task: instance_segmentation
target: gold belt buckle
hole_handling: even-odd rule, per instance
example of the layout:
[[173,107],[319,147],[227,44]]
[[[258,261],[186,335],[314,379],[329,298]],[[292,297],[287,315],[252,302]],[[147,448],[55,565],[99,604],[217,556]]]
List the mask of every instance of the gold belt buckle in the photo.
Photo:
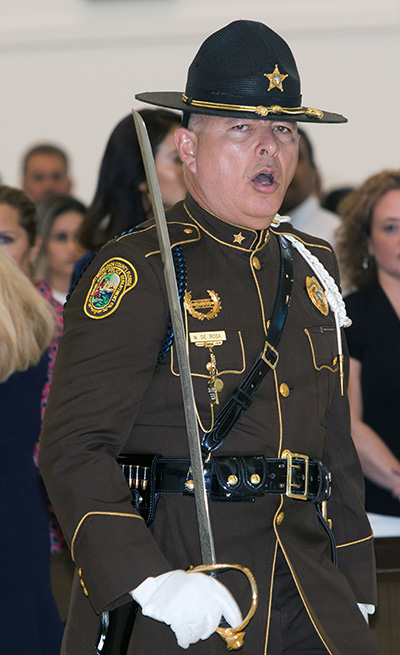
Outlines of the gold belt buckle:
[[[308,500],[308,483],[309,461],[309,457],[306,455],[286,451],[281,455],[287,459],[286,491],[286,496],[290,498],[301,500]],[[294,464],[292,459],[299,459],[303,461],[305,470],[304,492],[301,493],[293,491],[293,487],[299,487],[300,485],[293,484],[292,479],[293,469],[297,469],[300,468],[300,464]]]

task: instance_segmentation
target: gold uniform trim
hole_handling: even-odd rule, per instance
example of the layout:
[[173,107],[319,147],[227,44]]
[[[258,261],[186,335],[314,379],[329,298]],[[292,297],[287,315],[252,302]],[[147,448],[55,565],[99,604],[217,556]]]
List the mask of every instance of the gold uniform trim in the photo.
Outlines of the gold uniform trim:
[[259,301],[262,318],[262,322],[265,336],[267,337],[268,327],[266,319],[263,300],[261,290],[253,264],[255,253],[259,252],[262,248],[266,246],[269,240],[270,233],[268,231],[268,239],[262,243],[258,243],[256,248],[250,256],[250,260],[249,261],[251,273],[255,284]]
[[151,225],[147,227],[134,232],[129,232],[129,231],[115,238],[115,241],[119,241],[126,238],[132,236],[140,234],[138,233],[143,233],[150,230],[154,228],[154,225]]
[[[187,238],[177,241],[171,242],[171,249],[177,246],[193,243],[197,242],[201,240],[201,235],[198,226],[190,223],[186,223],[178,221],[170,221],[172,222],[167,222],[167,226],[178,225],[186,229],[182,230],[187,234],[188,234],[187,230],[191,228],[195,233],[192,238]],[[157,249],[158,250],[151,251],[145,254],[145,258],[155,255],[159,255],[161,250]],[[150,229],[154,229],[157,227],[153,224]],[[137,234],[141,233],[139,231]]]
[[230,225],[236,229],[243,229],[254,234],[254,238],[250,246],[246,248],[238,245],[228,243],[228,242],[218,238],[198,222],[190,212],[185,203],[184,204],[184,208],[189,217],[191,218],[197,227],[211,238],[222,245],[246,252],[252,251],[254,245],[259,237],[257,231],[252,228],[246,228],[242,226],[237,225],[223,219],[203,207],[204,210],[210,215],[215,217],[222,222],[228,225]]
[[372,531],[371,534],[368,536],[364,538],[351,542],[339,545],[336,546],[337,549],[346,547],[358,544],[364,542],[368,541],[374,538],[374,535]]
[[317,365],[316,361],[314,348],[311,336],[308,329],[306,328],[305,327],[304,331],[309,341],[310,346],[311,350],[314,368],[318,371],[319,371],[325,368],[334,373],[338,371],[338,366],[332,367],[326,364],[324,364],[320,366]]
[[295,235],[291,232],[284,232],[277,230],[272,227],[271,226],[271,231],[275,234],[285,236],[285,233],[286,234],[290,236],[295,236],[297,240],[306,246],[311,247],[322,249],[332,253],[333,251],[331,247],[322,244],[305,241],[305,240],[300,238],[297,234]]
[[[241,374],[245,371],[246,367],[246,358],[242,334],[241,331],[237,331],[237,335],[239,340],[240,347],[242,355],[242,368],[237,370],[233,369],[226,369],[219,372],[219,376],[230,374],[237,375]],[[174,366],[174,348],[172,344],[171,349],[171,355],[170,370],[172,375],[179,378],[179,370],[175,371]],[[194,373],[192,369],[191,376],[194,377],[209,379],[209,375],[200,373]],[[187,313],[185,317],[185,322],[186,332],[188,331],[187,320]],[[186,337],[187,348],[188,346],[188,338]]]
[[90,516],[99,515],[110,516],[125,517],[139,519],[143,521],[144,520],[141,516],[133,514],[129,514],[117,512],[111,512],[91,511],[84,515],[79,522],[76,528],[72,539],[71,546],[71,558],[75,563],[74,554],[74,548],[76,539],[79,531],[84,521]]
[[204,108],[224,110],[235,111],[244,111],[262,116],[266,116],[270,114],[277,115],[291,115],[289,116],[304,115],[309,116],[313,118],[322,119],[324,115],[323,111],[317,109],[301,107],[289,108],[278,105],[273,105],[266,107],[262,105],[254,106],[230,104],[219,103],[197,100],[190,98],[185,94],[182,94],[182,101],[189,106]]
[[298,591],[304,606],[311,621],[322,643],[326,649],[329,655],[334,655],[328,646],[322,635],[307,603],[304,596],[303,591],[293,569],[286,552],[281,541],[277,532],[277,528],[274,520],[274,527],[276,535],[285,558],[289,568]]
[[[196,231],[196,235],[195,238],[186,238],[182,240],[175,243],[171,243],[172,248],[178,245],[181,245],[198,241],[201,238],[197,226],[179,221],[172,221],[167,223],[167,225],[178,225],[187,228],[183,230],[185,234],[190,234],[189,230],[191,227],[193,231]],[[151,225],[134,232],[128,232],[120,236],[115,239],[117,241],[133,236],[137,236],[145,232],[156,229],[155,223]],[[146,254],[145,257],[148,257],[154,254],[159,254],[161,250],[156,250]]]
[[[269,599],[267,613],[267,623],[265,637],[264,651],[264,655],[268,654],[267,653],[268,644],[270,629],[271,618],[273,593],[276,564],[277,552],[279,543],[276,538],[271,572],[270,589]],[[279,512],[283,502],[281,496],[281,503],[278,512]]]

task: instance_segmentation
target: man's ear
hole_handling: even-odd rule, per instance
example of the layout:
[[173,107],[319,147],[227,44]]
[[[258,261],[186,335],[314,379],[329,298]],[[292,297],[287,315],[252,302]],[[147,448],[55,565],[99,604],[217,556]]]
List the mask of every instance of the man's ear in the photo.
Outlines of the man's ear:
[[174,138],[176,147],[181,160],[190,172],[196,173],[196,159],[195,155],[196,151],[197,139],[196,133],[184,127],[180,127],[175,131]]

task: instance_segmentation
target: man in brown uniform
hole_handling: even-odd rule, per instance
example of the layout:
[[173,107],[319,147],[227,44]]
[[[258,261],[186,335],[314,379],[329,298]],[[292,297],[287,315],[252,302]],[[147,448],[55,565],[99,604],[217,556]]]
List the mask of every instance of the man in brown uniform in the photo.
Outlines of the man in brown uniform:
[[[287,44],[264,24],[238,20],[207,38],[190,67],[185,93],[148,93],[138,96],[142,101],[184,110],[183,126],[176,131],[176,142],[185,170],[188,197],[166,212],[183,310],[199,424],[206,437],[231,395],[237,390],[225,439],[205,438],[203,448],[212,447],[212,476],[207,475],[211,519],[218,562],[243,564],[253,572],[259,589],[259,606],[246,632],[243,653],[251,655],[376,655],[364,613],[376,601],[372,533],[363,508],[363,478],[350,435],[341,334],[346,318],[337,284],[337,263],[328,243],[296,231],[276,214],[296,166],[298,138],[296,122],[345,122],[342,116],[302,106],[296,65]],[[194,654],[222,655],[227,649],[214,630],[222,614],[233,625],[241,621],[231,594],[245,614],[250,599],[244,578],[233,571],[203,584],[205,575],[184,572],[201,559],[188,457],[184,414],[159,247],[153,220],[136,230],[113,240],[102,249],[72,294],[65,311],[65,330],[58,354],[42,437],[41,468],[77,568],[73,597],[62,650],[65,655],[93,653],[99,614],[136,599],[140,606],[127,652],[131,654],[180,653],[180,645]],[[130,453],[140,480],[149,476],[144,464],[151,466],[149,486],[158,504],[150,527],[131,505],[131,494],[116,458]],[[263,350],[267,373],[260,384],[255,380]],[[136,495],[146,497],[141,482]]]

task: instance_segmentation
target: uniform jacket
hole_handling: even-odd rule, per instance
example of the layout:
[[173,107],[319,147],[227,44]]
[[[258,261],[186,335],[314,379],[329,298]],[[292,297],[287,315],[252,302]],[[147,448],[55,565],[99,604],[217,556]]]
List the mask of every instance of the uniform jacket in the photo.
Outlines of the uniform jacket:
[[[149,577],[201,562],[194,499],[183,495],[161,496],[153,525],[149,529],[132,507],[130,493],[115,459],[120,453],[158,453],[165,457],[188,457],[177,361],[172,346],[159,366],[155,366],[169,317],[156,229],[151,220],[137,231],[115,239],[102,249],[72,294],[65,311],[65,330],[59,349],[42,437],[41,468],[77,568],[72,604],[64,640],[63,654],[91,653],[98,626],[97,614],[129,601],[128,592]],[[210,509],[218,562],[246,565],[254,573],[259,589],[259,607],[246,632],[243,654],[268,654],[269,612],[277,547],[281,546],[302,599],[328,652],[335,655],[375,654],[368,627],[355,603],[376,603],[372,533],[363,508],[363,477],[350,435],[347,399],[340,395],[333,313],[323,316],[305,290],[305,277],[314,275],[306,261],[293,248],[294,292],[279,349],[279,364],[264,379],[249,410],[243,414],[220,449],[218,454],[280,456],[284,448],[322,460],[332,472],[332,496],[327,505],[337,543],[339,569],[332,565],[329,538],[317,518],[314,504],[270,494],[251,503],[212,502]],[[190,340],[190,334],[205,331],[224,331],[227,339],[213,349],[220,378],[224,383],[218,412],[249,370],[262,349],[277,290],[279,263],[277,233],[294,233],[336,278],[338,269],[331,248],[324,242],[297,232],[288,224],[261,231],[239,227],[216,218],[188,197],[166,213],[172,246],[179,245],[186,261],[189,306],[183,311],[198,415],[205,430],[211,421],[207,383],[210,352]],[[167,626],[138,614],[128,653],[181,653],[173,634]],[[220,579],[231,589],[246,615],[250,600],[247,583],[242,575],[228,572]],[[227,650],[217,634],[190,647],[189,653],[221,655]],[[119,291],[99,310],[104,276],[119,267]]]

